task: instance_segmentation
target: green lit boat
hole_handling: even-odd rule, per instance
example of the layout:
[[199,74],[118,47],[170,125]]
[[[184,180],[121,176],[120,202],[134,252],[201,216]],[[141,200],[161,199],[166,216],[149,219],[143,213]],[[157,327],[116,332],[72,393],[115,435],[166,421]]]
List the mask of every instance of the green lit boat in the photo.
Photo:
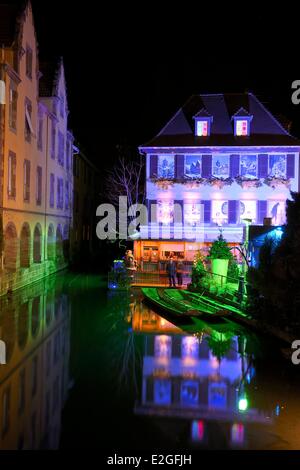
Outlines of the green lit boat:
[[204,299],[196,299],[193,297],[188,297],[181,291],[173,289],[153,288],[143,288],[142,291],[147,300],[152,304],[165,311],[170,315],[189,317],[199,317],[203,320],[212,323],[222,323],[226,322],[225,317],[230,313],[223,306],[217,305],[212,302],[208,302]]

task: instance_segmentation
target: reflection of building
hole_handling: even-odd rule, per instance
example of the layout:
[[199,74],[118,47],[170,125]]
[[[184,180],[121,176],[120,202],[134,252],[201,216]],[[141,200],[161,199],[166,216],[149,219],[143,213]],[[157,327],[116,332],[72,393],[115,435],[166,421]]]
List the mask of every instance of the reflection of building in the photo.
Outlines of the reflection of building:
[[[263,225],[265,218],[271,217],[273,225],[280,225],[284,223],[285,213],[285,202],[289,195],[289,190],[298,191],[299,152],[300,142],[293,138],[251,93],[237,94],[199,95],[191,97],[167,124],[160,133],[139,149],[146,159],[146,196],[149,216],[148,224],[141,227],[140,240],[135,241],[135,257],[139,260],[143,270],[150,271],[164,271],[164,261],[172,251],[176,255],[183,253],[186,261],[192,261],[197,250],[207,251],[210,244],[219,235],[219,226],[222,226],[223,235],[232,246],[240,244],[243,240],[243,219],[251,219],[253,225]],[[196,239],[200,224],[204,224],[203,240]]]
[[[209,337],[205,335],[201,337],[201,341],[193,335],[179,334],[169,328],[169,332],[162,331],[158,334],[150,335],[150,325],[148,321],[143,360],[143,372],[141,397],[135,408],[135,413],[152,416],[162,419],[171,418],[190,422],[190,440],[196,443],[203,442],[208,438],[210,422],[224,423],[230,445],[237,446],[245,443],[245,423],[266,423],[266,418],[261,412],[248,406],[247,397],[245,393],[245,383],[250,383],[254,371],[246,356],[240,353],[240,348],[237,337],[232,337],[230,347],[219,361],[212,352]],[[157,333],[158,327],[156,322],[154,329]]]
[[11,299],[5,298],[0,300],[0,338],[6,343],[6,365],[0,365],[0,449],[33,449],[46,448],[55,449],[59,447],[61,412],[68,393],[69,377],[69,360],[70,346],[69,342],[70,328],[70,315],[68,299],[64,294],[54,278],[50,278],[18,291]]
[[[52,64],[39,64],[38,47],[31,6],[29,1],[21,12],[13,5],[0,5],[1,24],[10,26],[0,30],[0,44],[4,46],[0,60],[0,67],[2,75],[1,88],[4,92],[5,104],[1,104],[0,123],[0,171],[4,167],[3,179],[0,185],[0,295],[48,275],[67,265],[69,253],[69,237],[72,220],[71,196],[73,188],[72,165],[73,136],[68,130],[68,110],[63,62]],[[2,254],[2,235],[4,240],[4,245]]]

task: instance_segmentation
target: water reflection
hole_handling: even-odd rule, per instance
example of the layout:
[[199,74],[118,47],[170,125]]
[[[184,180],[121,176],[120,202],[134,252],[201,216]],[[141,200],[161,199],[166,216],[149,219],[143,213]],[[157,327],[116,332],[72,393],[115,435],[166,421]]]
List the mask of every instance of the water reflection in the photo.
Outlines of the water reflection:
[[[244,334],[237,336],[230,331],[221,333],[209,327],[196,332],[190,325],[179,328],[160,316],[141,303],[141,299],[137,299],[132,312],[132,323],[135,334],[144,334],[144,343],[140,397],[136,402],[134,412],[138,415],[142,415],[166,421],[173,418],[174,434],[177,434],[179,424],[175,425],[174,419],[185,424],[186,440],[192,445],[231,447],[243,447],[247,445],[247,423],[272,424],[269,414],[253,407],[249,398],[249,388],[255,372],[251,350],[253,338]],[[216,433],[216,423],[220,429]]]
[[69,380],[68,371],[69,356],[70,314],[68,298],[62,291],[62,282],[57,278],[49,278],[26,289],[23,289],[12,296],[0,299],[0,339],[4,342],[6,349],[6,364],[0,366],[0,449],[34,449],[45,448],[56,449],[59,445],[62,408],[67,397]]

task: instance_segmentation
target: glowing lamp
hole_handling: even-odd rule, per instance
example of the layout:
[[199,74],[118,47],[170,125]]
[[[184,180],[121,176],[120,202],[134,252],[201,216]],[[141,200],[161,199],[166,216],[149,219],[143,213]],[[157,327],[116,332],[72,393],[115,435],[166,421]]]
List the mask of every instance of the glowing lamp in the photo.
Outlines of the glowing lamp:
[[246,411],[248,408],[248,401],[246,397],[242,397],[244,398],[240,398],[238,403],[238,407],[239,411]]

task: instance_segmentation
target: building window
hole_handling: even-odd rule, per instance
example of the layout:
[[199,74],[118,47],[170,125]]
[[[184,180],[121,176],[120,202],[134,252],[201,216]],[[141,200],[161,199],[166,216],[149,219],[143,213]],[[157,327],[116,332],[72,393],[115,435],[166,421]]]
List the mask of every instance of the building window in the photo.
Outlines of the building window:
[[165,178],[174,178],[175,173],[174,156],[166,155],[159,155],[158,158],[158,177]]
[[245,178],[253,179],[257,178],[258,173],[257,156],[258,155],[241,155],[240,160],[241,171],[240,172],[241,176]]
[[56,125],[53,119],[52,121],[51,138],[51,158],[54,159],[55,159],[56,145]]
[[25,400],[26,396],[25,393],[26,389],[25,374],[25,370],[22,370],[19,377],[19,398],[18,409],[19,415],[22,415],[25,409]]
[[208,121],[202,120],[197,120],[196,123],[196,134],[197,136],[201,136],[205,137],[209,135],[208,130],[209,126]]
[[201,177],[202,160],[201,156],[197,155],[186,155],[185,158],[185,176],[189,178],[197,178]]
[[37,205],[41,205],[42,201],[42,167],[38,166],[37,168],[37,172],[36,191],[36,201]]
[[17,110],[18,92],[16,91],[16,87],[14,83],[12,83],[10,88],[9,97],[9,125],[11,129],[16,130],[17,128]]
[[64,203],[63,196],[63,183],[64,183],[62,178],[58,178],[57,181],[57,208],[59,209],[63,209],[63,201]]
[[272,225],[276,226],[280,226],[286,223],[286,202],[284,201],[276,201],[272,200],[274,201],[268,201],[267,205],[268,209],[268,215],[272,220]]
[[26,52],[26,76],[31,79],[32,79],[33,61],[33,53],[32,49],[28,46],[27,45]]
[[65,145],[64,136],[59,130],[58,135],[58,163],[62,166],[64,166],[64,159]]
[[228,221],[228,202],[223,200],[213,200],[212,203],[212,221],[218,225],[226,224]]
[[2,404],[2,435],[6,435],[9,429],[10,419],[10,387],[6,388],[3,393]]
[[248,131],[249,121],[245,119],[236,119],[235,122],[235,135],[238,136],[246,136],[250,133]]
[[65,210],[68,210],[69,208],[69,183],[67,180],[65,183]]
[[255,223],[257,219],[257,201],[255,200],[242,200],[241,202],[240,200],[239,213],[239,223],[243,223],[243,219],[251,219],[252,223]]
[[201,214],[201,204],[196,202],[189,202],[184,204],[184,221],[185,225],[192,227],[196,226],[200,224]]
[[11,198],[15,198],[16,196],[16,154],[12,152],[9,152],[8,163],[8,197]]
[[215,177],[220,178],[224,178],[224,179],[229,177],[230,168],[229,161],[229,156],[227,155],[213,155],[212,160],[212,175]]
[[54,203],[55,185],[55,177],[53,173],[51,173],[50,176],[50,198],[49,203],[51,208],[54,208]]
[[30,161],[26,160],[24,162],[24,200],[25,202],[29,202],[30,200],[30,165],[31,167]]
[[269,176],[281,178],[286,178],[287,172],[286,155],[269,155]]
[[157,203],[157,222],[165,225],[168,225],[174,222],[174,201],[170,201],[158,200]]
[[26,99],[25,108],[25,137],[26,141],[31,142],[31,137],[34,133],[32,123],[32,107],[31,103],[27,100]]
[[43,149],[43,117],[41,116],[39,117],[38,126],[38,141],[37,146],[38,144],[38,148],[41,152]]

